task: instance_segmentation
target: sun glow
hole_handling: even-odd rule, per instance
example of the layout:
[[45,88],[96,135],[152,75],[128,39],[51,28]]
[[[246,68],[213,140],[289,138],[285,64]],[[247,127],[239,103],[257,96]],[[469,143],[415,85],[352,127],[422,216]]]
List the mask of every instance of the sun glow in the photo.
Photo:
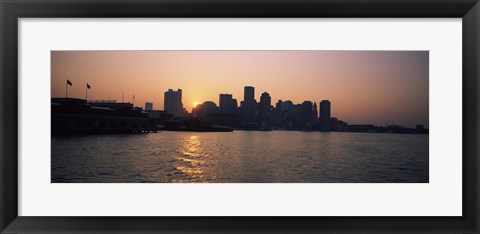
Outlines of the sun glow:
[[198,102],[194,102],[193,106],[196,107],[199,103]]

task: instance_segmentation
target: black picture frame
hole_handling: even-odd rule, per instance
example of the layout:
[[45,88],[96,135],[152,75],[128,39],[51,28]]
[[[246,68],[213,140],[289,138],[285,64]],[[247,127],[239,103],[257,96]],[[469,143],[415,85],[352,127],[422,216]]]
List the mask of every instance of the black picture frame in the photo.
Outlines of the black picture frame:
[[[479,80],[480,6],[477,0],[279,0],[145,0],[141,1],[129,0],[112,1],[70,0],[0,0],[1,24],[1,52],[0,138],[0,233],[155,233],[257,233],[270,232],[274,233],[339,232],[384,232],[388,233],[423,232],[479,233],[479,162],[478,158],[479,124]],[[463,198],[462,203],[463,215],[459,217],[30,217],[18,216],[18,78],[18,18],[37,18],[79,17],[97,18],[114,17],[255,17],[335,17],[438,18],[462,18],[462,45],[463,75],[462,79],[463,137],[463,182]]]

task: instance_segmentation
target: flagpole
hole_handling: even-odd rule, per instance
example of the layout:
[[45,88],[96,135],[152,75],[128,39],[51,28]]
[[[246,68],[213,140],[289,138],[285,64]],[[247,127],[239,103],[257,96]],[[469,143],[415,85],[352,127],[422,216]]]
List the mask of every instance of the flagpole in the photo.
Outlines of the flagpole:
[[88,82],[86,88],[85,86],[86,90],[86,102],[88,102],[88,97],[87,99],[88,95],[88,88],[87,90]]
[[68,98],[68,86],[72,86],[72,84],[67,78],[66,83],[66,98]]

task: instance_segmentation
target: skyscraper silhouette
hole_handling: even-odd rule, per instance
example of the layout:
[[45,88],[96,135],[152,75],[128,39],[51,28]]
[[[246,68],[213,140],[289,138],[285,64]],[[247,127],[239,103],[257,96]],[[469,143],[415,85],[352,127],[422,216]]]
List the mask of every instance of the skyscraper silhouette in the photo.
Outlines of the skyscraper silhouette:
[[178,89],[177,91],[172,91],[174,90],[170,89],[164,93],[164,109],[167,113],[171,114],[175,117],[183,117],[183,112],[182,93],[182,89]]
[[326,100],[322,100],[320,103],[320,131],[326,132],[330,132],[331,128],[330,117],[331,119],[331,105],[330,101]]
[[244,89],[244,99],[242,103],[242,111],[244,122],[244,126],[248,127],[252,127],[256,125],[257,125],[257,103],[255,99],[254,98],[255,92],[255,88],[251,86],[245,86]]
[[237,108],[237,104],[236,99],[234,99],[232,98],[232,94],[220,94],[219,97],[219,109],[221,113],[235,113]]
[[312,114],[312,120],[313,124],[316,124],[318,121],[318,111],[316,102],[314,102]]
[[153,103],[151,102],[145,102],[145,109],[146,111],[150,111],[153,110]]
[[255,92],[255,88],[251,86],[245,86],[244,89],[244,101],[253,101],[254,99]]
[[271,99],[270,95],[266,92],[265,92],[261,94],[258,112],[258,120],[261,125],[261,127],[265,128],[268,127],[270,121],[271,109]]
[[312,115],[313,109],[313,105],[311,101],[304,101],[301,106],[300,119],[300,126],[303,127],[308,127],[308,128],[312,126],[312,119],[313,113]]

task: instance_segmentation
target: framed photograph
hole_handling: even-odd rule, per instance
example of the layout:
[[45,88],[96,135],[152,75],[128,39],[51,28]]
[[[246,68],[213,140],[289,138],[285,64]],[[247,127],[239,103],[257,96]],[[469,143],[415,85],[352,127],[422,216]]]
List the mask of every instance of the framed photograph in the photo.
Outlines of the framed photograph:
[[398,233],[428,232],[479,233],[478,173],[479,27],[480,7],[477,0],[459,1],[430,0],[402,1],[207,1],[101,1],[75,0],[1,1],[1,116],[0,233],[137,233],[278,232],[301,233],[375,232]]

